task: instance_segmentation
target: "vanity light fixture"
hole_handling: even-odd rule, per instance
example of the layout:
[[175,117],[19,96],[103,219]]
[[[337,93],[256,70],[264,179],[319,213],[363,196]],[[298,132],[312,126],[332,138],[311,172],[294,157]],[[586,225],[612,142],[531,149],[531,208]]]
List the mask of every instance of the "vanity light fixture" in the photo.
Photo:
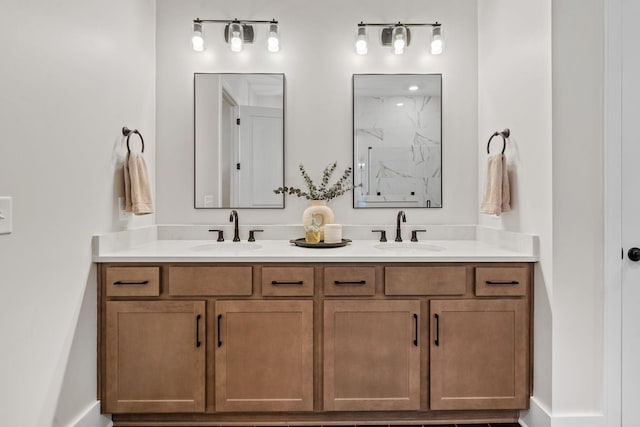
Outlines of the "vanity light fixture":
[[437,22],[433,23],[405,23],[399,22],[395,23],[365,23],[361,21],[357,26],[355,49],[359,55],[366,55],[368,52],[367,27],[382,27],[380,34],[380,41],[383,46],[391,46],[396,55],[403,54],[405,50],[411,43],[412,34],[410,28],[417,27],[431,27],[430,43],[430,53],[437,56],[443,52],[443,44],[441,23]]
[[244,45],[253,43],[254,39],[254,24],[268,24],[267,39],[267,48],[269,52],[278,52],[280,47],[279,40],[279,28],[278,21],[274,19],[270,20],[240,20],[236,19],[230,20],[203,20],[196,18],[193,22],[193,33],[192,40],[193,50],[199,52],[204,51],[203,24],[210,23],[225,24],[224,35],[225,40],[229,45],[231,51],[236,52],[242,51]]
[[363,23],[358,24],[355,46],[356,53],[360,55],[366,55],[368,51],[368,39],[366,25],[365,27]]

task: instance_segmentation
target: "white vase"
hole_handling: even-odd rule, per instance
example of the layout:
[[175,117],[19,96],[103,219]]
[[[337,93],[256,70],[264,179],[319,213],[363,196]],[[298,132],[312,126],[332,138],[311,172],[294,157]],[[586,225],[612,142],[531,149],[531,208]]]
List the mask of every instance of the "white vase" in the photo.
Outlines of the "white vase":
[[334,212],[327,205],[327,200],[310,200],[310,206],[303,211],[302,223],[306,231],[307,226],[311,224],[313,218],[315,219],[315,223],[320,227],[320,239],[324,240],[324,224],[334,223]]

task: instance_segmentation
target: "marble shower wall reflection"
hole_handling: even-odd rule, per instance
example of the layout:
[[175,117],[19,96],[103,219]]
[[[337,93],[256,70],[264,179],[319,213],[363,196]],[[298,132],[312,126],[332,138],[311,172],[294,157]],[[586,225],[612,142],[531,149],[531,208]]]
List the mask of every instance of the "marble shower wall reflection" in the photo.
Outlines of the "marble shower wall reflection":
[[442,207],[441,154],[441,75],[354,75],[354,179],[356,185],[362,185],[354,191],[354,207]]

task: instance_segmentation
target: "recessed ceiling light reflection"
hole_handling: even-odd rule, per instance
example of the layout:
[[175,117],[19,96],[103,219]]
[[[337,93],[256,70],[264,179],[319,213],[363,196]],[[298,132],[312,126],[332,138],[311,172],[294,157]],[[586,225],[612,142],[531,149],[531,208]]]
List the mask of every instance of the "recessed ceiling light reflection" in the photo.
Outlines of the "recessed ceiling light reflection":
[[409,85],[408,90],[412,91],[416,91],[420,88],[418,86],[414,85],[411,86],[410,87]]

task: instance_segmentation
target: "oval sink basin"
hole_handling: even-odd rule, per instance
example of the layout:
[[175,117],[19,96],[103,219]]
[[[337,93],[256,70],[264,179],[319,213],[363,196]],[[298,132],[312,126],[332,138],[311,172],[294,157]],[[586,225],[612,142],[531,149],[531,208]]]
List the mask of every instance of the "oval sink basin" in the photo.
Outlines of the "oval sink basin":
[[204,244],[192,247],[191,250],[198,252],[227,253],[234,253],[254,250],[258,249],[262,247],[262,245],[256,243],[248,242],[222,242],[218,243],[214,243]]
[[386,243],[381,243],[374,246],[377,249],[390,251],[397,252],[437,252],[442,251],[446,248],[439,246],[414,242],[388,242]]

